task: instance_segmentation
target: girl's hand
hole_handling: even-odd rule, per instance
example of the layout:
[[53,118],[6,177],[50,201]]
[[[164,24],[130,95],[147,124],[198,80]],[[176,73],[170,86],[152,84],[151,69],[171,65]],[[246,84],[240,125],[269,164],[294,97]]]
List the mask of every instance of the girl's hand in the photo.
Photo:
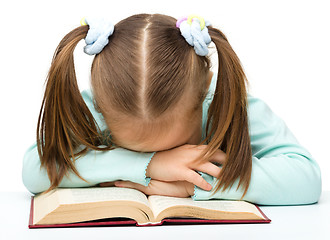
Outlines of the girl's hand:
[[211,162],[223,164],[226,158],[226,155],[223,151],[219,150],[214,154],[208,162],[195,161],[196,158],[200,156],[200,155],[207,146],[208,145],[203,145],[199,146],[195,145],[184,145],[179,147],[169,150],[158,152],[155,154],[148,166],[147,170],[146,175],[152,179],[158,180],[162,182],[175,182],[176,185],[178,181],[186,181],[195,185],[207,191],[211,191],[212,186],[199,175],[196,171],[203,172],[215,177],[219,176],[221,168]]
[[[155,180],[151,180],[148,186],[144,186],[133,182],[127,181],[116,181],[114,186],[118,187],[131,188],[136,189],[146,194],[147,195],[159,195],[177,197],[189,197],[193,195],[194,193],[194,185],[191,183],[184,181],[170,182],[166,182]],[[107,186],[107,183],[103,183],[99,185],[102,186]]]

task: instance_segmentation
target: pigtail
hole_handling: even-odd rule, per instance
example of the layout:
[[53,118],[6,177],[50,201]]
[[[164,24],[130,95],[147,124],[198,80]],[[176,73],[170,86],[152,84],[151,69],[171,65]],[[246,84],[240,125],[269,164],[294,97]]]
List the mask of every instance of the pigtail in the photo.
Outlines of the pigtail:
[[208,143],[208,151],[204,157],[211,156],[218,148],[226,153],[227,157],[226,161],[223,165],[215,191],[221,189],[224,191],[232,186],[237,179],[239,179],[238,188],[242,187],[244,191],[242,199],[248,190],[250,181],[252,168],[252,154],[248,126],[247,103],[246,78],[239,59],[233,50],[224,34],[216,28],[209,27],[209,34],[217,49],[219,66],[217,80],[217,84],[213,100],[209,108],[207,125],[206,129],[207,135],[206,140]]
[[[50,187],[47,192],[57,187],[65,175],[70,171],[74,172],[80,178],[85,181],[74,166],[74,162],[76,158],[87,152],[88,149],[101,150],[109,150],[112,146],[104,147],[99,147],[102,143],[102,137],[96,122],[81,96],[77,83],[74,65],[73,53],[76,46],[81,39],[85,38],[88,30],[88,26],[81,26],[68,33],[62,40],[56,49],[47,78],[45,91],[38,120],[37,133],[37,143],[38,151],[42,167],[46,168],[50,182]],[[76,151],[79,146],[80,151]]]

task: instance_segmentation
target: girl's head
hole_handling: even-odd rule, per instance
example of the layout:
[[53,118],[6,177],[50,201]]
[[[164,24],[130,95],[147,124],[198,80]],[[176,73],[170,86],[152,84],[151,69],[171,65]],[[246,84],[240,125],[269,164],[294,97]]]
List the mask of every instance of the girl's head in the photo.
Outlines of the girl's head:
[[191,129],[195,129],[200,124],[202,109],[202,104],[206,91],[210,65],[208,59],[197,55],[192,47],[185,41],[176,25],[176,19],[162,15],[149,15],[145,14],[130,17],[116,24],[114,33],[109,39],[109,44],[96,56],[92,66],[91,82],[96,104],[102,113],[111,132],[113,142],[120,146],[138,151],[157,151],[169,149],[188,142],[192,135]]
[[[155,14],[141,14],[129,17],[116,24],[114,32],[109,38],[109,43],[94,59],[91,70],[91,84],[96,108],[103,114],[111,136],[105,148],[103,145],[109,133],[101,133],[92,115],[81,97],[74,72],[73,51],[80,40],[86,37],[88,26],[78,27],[64,37],[56,50],[49,73],[42,107],[38,123],[37,135],[38,147],[42,165],[46,167],[53,188],[57,186],[67,171],[72,170],[79,176],[71,159],[85,153],[87,149],[108,150],[114,147],[123,147],[131,150],[147,152],[167,150],[188,143],[193,144],[208,143],[207,152],[200,158],[207,161],[218,148],[227,153],[227,162],[223,165],[218,188],[228,189],[239,177],[240,184],[247,190],[251,172],[251,150],[248,131],[246,90],[245,85],[246,79],[239,60],[222,32],[212,27],[208,28],[209,34],[217,49],[219,64],[216,91],[208,112],[207,133],[206,139],[201,139],[202,106],[210,81],[210,61],[208,56],[199,56],[183,37],[176,25],[176,19],[165,15]],[[81,145],[87,146],[81,152],[75,150]]]

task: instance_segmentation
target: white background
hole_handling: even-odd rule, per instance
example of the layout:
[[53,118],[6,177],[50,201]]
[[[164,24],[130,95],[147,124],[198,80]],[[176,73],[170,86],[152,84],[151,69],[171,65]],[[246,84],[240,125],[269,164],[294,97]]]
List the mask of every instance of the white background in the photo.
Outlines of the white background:
[[[329,1],[312,0],[308,1],[279,0],[275,1],[232,1],[211,0],[207,1],[171,1],[128,1],[124,0],[114,1],[59,1],[8,1],[0,3],[0,69],[1,83],[0,102],[1,106],[0,129],[1,152],[0,163],[0,191],[26,191],[21,180],[22,159],[25,151],[35,140],[35,130],[43,92],[43,86],[55,48],[64,35],[79,25],[81,17],[97,14],[110,17],[114,23],[133,14],[140,13],[163,13],[176,18],[194,13],[201,15],[210,20],[212,24],[224,32],[241,61],[249,80],[251,93],[267,102],[274,112],[283,118],[303,146],[310,151],[321,167],[323,182],[323,190],[330,190],[329,138],[330,132],[329,100],[330,62],[330,7]],[[89,73],[92,57],[83,54],[83,41],[77,47],[75,55],[77,74],[81,89],[89,87]]]

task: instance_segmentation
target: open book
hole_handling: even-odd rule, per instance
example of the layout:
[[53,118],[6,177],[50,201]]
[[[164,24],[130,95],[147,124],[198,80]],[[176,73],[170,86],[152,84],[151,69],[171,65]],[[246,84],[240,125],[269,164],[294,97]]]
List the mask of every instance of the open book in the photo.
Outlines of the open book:
[[246,222],[253,223],[271,222],[261,211],[258,207],[253,204],[243,201],[229,201],[219,200],[195,201],[190,198],[179,198],[163,196],[147,196],[141,192],[133,189],[114,187],[95,187],[91,188],[58,188],[46,194],[40,194],[32,197],[29,228],[52,227],[106,225],[132,224],[141,225],[160,225],[164,222],[181,223],[189,223]]

